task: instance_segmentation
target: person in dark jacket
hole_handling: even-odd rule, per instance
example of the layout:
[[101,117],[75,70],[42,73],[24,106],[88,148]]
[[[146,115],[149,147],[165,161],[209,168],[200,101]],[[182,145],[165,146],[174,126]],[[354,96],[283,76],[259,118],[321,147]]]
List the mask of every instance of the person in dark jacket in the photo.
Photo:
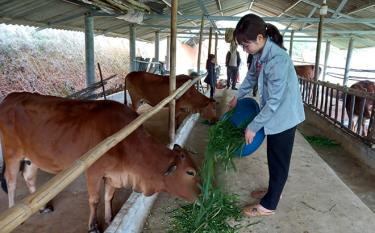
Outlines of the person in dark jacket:
[[237,47],[235,43],[232,43],[230,47],[230,52],[229,50],[226,56],[227,78],[227,89],[231,86],[233,90],[237,90],[236,86],[237,78],[239,70],[239,66],[241,62],[241,60],[238,50],[237,52]]
[[216,58],[214,54],[209,54],[206,63],[207,75],[204,81],[210,86],[210,98],[213,99],[213,96],[215,92],[215,89],[217,80],[217,76],[215,67],[216,63]]
[[[249,71],[252,64],[253,58],[253,54],[248,54],[247,61],[247,65]],[[257,82],[253,88],[253,92],[252,93],[253,97],[255,97],[257,93],[258,87],[258,85]]]

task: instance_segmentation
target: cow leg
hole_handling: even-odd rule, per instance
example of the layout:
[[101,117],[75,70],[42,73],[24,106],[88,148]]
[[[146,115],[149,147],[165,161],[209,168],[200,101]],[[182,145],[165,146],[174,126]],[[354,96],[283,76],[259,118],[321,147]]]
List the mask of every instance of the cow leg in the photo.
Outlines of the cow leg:
[[97,207],[99,203],[100,197],[100,191],[101,181],[102,179],[96,176],[97,177],[92,177],[91,175],[87,175],[87,184],[89,199],[89,205],[90,211],[88,228],[88,232],[93,233],[99,233],[100,231],[98,226],[97,217]]
[[[15,203],[15,192],[17,180],[17,174],[19,170],[20,159],[11,159],[7,160],[5,156],[4,157],[4,161],[6,161],[5,177],[6,183],[7,181],[8,196],[9,204],[9,208],[13,206]],[[4,156],[6,153],[7,154],[8,151],[4,151]]]
[[[26,163],[25,164],[23,172],[23,176],[29,191],[32,195],[36,190],[36,185],[38,168],[35,164],[28,160],[24,162]],[[49,202],[47,205],[39,210],[40,213],[48,213],[53,211],[53,207],[51,203]]]
[[112,219],[112,201],[114,194],[115,190],[116,189],[112,186],[107,182],[105,182],[105,194],[104,198],[105,204],[105,223],[109,225],[111,223]]

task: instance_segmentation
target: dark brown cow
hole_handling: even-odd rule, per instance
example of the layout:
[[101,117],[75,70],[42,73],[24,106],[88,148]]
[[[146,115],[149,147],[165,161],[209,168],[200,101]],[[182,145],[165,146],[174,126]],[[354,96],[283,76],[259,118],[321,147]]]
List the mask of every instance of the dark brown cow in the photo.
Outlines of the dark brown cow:
[[[7,184],[10,207],[14,205],[14,201],[17,175],[22,160],[30,160],[32,164],[26,165],[24,176],[30,192],[35,192],[36,173],[38,168],[51,173],[56,173],[71,166],[73,162],[104,139],[121,129],[135,119],[138,115],[122,104],[112,101],[99,101],[75,100],[29,93],[12,93],[6,97],[0,105],[0,135],[3,148],[4,162],[6,166],[5,177]],[[111,202],[115,188],[130,187],[134,190],[148,196],[158,192],[167,192],[173,195],[192,201],[196,199],[199,192],[198,184],[199,180],[196,174],[196,168],[190,156],[178,146],[171,150],[156,141],[140,127],[104,155],[90,167],[86,171],[86,175],[90,209],[89,230],[93,232],[97,232],[96,210],[99,202],[99,193],[103,177],[105,184],[105,219],[107,223],[112,219]]]
[[[370,81],[364,80],[366,81],[360,81],[349,87],[353,89],[359,90],[364,92],[375,93],[375,83]],[[370,118],[372,109],[373,107],[373,102],[369,100],[365,99],[365,103],[363,115],[363,121],[361,126],[362,128],[362,136],[366,136],[367,133],[365,129],[365,120]],[[353,132],[355,129],[355,127],[359,127],[359,122],[354,123],[353,125],[354,120],[353,118],[359,116],[360,114],[361,108],[361,104],[360,97],[355,97],[354,104],[354,114],[351,124]],[[351,112],[351,95],[347,95],[346,99],[346,103],[345,107],[348,115],[349,116]]]
[[[137,110],[141,101],[143,101],[152,106],[154,106],[169,95],[169,76],[163,76],[145,72],[130,72],[125,79],[125,87],[128,91],[132,101],[132,106],[133,110]],[[212,122],[216,122],[217,120],[215,102],[199,92],[194,87],[190,87],[187,92],[176,101],[176,122],[180,122],[180,118],[184,112],[196,113],[199,112],[202,117]],[[178,88],[192,77],[185,75],[178,75],[176,79],[176,87]]]
[[[297,75],[310,80],[314,80],[315,65],[296,65],[294,66],[296,71]],[[319,66],[319,76],[321,72],[321,69]]]

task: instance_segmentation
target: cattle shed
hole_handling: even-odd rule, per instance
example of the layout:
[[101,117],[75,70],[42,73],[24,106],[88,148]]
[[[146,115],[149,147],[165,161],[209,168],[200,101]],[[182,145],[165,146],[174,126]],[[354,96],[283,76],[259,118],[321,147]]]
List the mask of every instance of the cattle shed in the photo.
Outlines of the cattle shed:
[[[339,48],[348,50],[348,60],[346,69],[350,69],[350,51],[354,48],[375,47],[375,1],[355,0],[356,1],[340,0],[325,1],[317,0],[277,0],[273,1],[239,0],[146,0],[142,1],[128,0],[0,0],[0,23],[38,27],[38,31],[49,28],[61,30],[80,31],[85,32],[87,80],[88,85],[94,83],[94,36],[99,35],[128,38],[130,51],[130,70],[135,70],[135,41],[155,42],[155,58],[158,62],[159,40],[166,38],[170,44],[174,33],[184,35],[193,40],[201,35],[224,39],[226,28],[217,27],[217,21],[238,21],[245,12],[252,12],[261,15],[268,23],[280,23],[286,27],[280,30],[292,48],[293,41],[307,41],[312,38],[316,40],[318,51],[323,40]],[[297,158],[296,166],[291,168],[291,183],[286,190],[286,195],[290,197],[280,208],[284,210],[278,217],[265,220],[250,230],[260,232],[372,232],[375,227],[373,221],[375,215],[335,174],[315,153],[299,133],[294,154],[304,154]],[[156,201],[157,208],[151,209],[156,197],[147,198],[133,194],[128,198],[132,201],[119,210],[132,219],[123,221],[115,219],[116,226],[108,228],[108,232],[120,232],[112,229],[126,228],[121,232],[165,232],[162,212],[169,212],[169,204],[176,205],[181,203],[163,195]],[[357,94],[321,84],[315,74],[315,81],[300,81],[308,114],[312,114],[315,122],[324,120],[335,121],[337,126],[345,128],[343,121],[334,117],[335,109],[332,110],[332,101],[338,100],[336,93]],[[240,193],[241,203],[249,201],[248,192],[256,186],[253,180],[258,180],[263,184],[266,168],[258,169],[266,164],[264,146],[249,159],[235,161],[241,172],[253,169],[243,177],[238,173],[221,178],[228,188]],[[200,140],[198,154],[204,153],[204,141],[208,138],[196,136],[207,133],[205,126],[200,125],[189,139],[177,139],[187,141],[188,147],[197,147],[196,140]],[[361,150],[360,160],[375,161],[369,140],[356,134],[356,140],[362,139],[367,142],[367,146],[350,145],[352,151]],[[233,93],[224,90],[218,94],[221,111]],[[177,21],[172,21],[172,8],[177,5]],[[186,124],[195,124],[198,116],[194,115]],[[252,180],[243,190],[239,188],[247,180]],[[331,96],[336,95],[336,99],[323,97],[323,93]],[[374,98],[366,94],[358,94],[363,98]],[[352,135],[359,132],[344,129]],[[152,216],[145,220],[150,208]],[[20,232],[28,232],[24,224]],[[145,209],[143,213],[137,212],[137,208]],[[82,178],[74,185],[81,186]],[[326,179],[322,180],[317,179],[317,174]],[[251,220],[243,224],[254,225]],[[29,222],[25,225],[36,229]],[[147,221],[147,226],[143,228],[143,221]],[[320,64],[318,54],[316,64]],[[43,224],[43,220],[37,220],[39,224]],[[348,79],[346,71],[344,82]],[[200,71],[198,59],[197,71]],[[315,85],[320,92],[315,92]],[[321,6],[326,3],[327,9]],[[78,223],[72,220],[71,225]],[[309,94],[315,93],[316,98]],[[337,193],[343,194],[336,198]]]

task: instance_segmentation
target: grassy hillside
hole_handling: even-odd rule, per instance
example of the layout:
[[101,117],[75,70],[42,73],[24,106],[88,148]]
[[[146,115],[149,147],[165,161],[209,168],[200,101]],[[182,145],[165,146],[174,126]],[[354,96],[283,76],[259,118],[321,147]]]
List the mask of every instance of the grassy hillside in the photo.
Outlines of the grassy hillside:
[[[86,87],[84,33],[49,29],[38,31],[34,28],[30,27],[12,26],[0,24],[0,101],[9,93],[15,91],[27,91],[60,96],[65,96]],[[129,54],[128,47],[129,43],[127,39],[109,38],[101,36],[97,36],[94,41],[95,45],[95,62],[100,63],[104,78],[108,77],[113,74],[117,74],[118,78],[113,81],[118,85],[122,83],[122,80],[128,72],[129,62]],[[96,68],[96,80],[98,81],[100,76]]]

